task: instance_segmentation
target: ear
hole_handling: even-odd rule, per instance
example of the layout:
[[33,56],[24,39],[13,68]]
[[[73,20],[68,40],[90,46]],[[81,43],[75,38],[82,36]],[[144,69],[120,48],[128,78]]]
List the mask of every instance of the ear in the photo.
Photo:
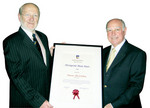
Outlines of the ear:
[[127,28],[125,27],[124,31],[124,35],[126,35]]
[[21,21],[21,15],[19,13],[18,16],[19,21]]

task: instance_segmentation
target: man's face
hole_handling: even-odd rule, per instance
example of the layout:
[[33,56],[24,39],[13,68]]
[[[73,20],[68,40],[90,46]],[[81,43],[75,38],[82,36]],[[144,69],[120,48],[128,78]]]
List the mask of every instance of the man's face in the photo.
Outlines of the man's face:
[[32,32],[37,26],[39,19],[39,15],[37,7],[33,6],[35,5],[29,4],[25,6],[24,6],[22,10],[22,14],[21,15],[19,14],[18,16],[20,21],[23,28],[27,30]]
[[121,21],[116,19],[113,20],[108,23],[107,30],[107,37],[110,43],[115,47],[123,41],[126,33],[126,29],[125,27],[123,31],[123,26]]

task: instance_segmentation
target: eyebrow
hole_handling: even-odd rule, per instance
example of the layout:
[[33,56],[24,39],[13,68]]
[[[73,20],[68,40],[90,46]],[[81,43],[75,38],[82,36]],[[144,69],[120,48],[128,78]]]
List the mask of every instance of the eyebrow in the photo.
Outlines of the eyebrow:
[[114,29],[118,28],[122,28],[120,27],[109,27],[106,29],[109,29],[116,28]]

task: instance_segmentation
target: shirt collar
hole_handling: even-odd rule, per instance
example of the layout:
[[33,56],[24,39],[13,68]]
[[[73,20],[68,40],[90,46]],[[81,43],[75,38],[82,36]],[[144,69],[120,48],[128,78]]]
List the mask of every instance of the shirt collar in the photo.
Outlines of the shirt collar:
[[21,26],[21,27],[25,33],[29,36],[29,38],[33,41],[32,33],[33,35],[33,33],[25,29]]
[[[126,40],[125,38],[120,44],[115,47],[116,52],[115,54],[117,55],[117,54],[125,42]],[[113,44],[111,47],[111,51],[114,47]]]

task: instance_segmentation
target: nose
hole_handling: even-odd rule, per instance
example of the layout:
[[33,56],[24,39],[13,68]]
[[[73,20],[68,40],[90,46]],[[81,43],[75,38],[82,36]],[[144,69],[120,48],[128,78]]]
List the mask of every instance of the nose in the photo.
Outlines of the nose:
[[34,21],[34,16],[32,15],[30,15],[30,21]]
[[112,30],[112,35],[116,35],[116,31],[114,30]]

